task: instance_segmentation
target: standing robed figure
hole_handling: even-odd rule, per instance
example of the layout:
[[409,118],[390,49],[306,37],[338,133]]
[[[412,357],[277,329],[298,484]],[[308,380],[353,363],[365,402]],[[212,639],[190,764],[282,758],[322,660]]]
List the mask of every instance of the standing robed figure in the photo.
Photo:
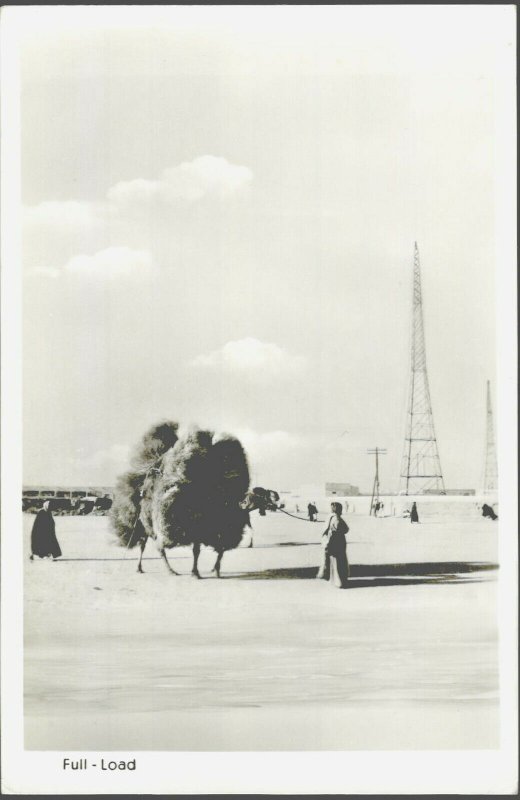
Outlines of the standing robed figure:
[[329,580],[335,586],[339,588],[346,588],[350,573],[347,555],[346,536],[349,530],[348,526],[342,517],[342,504],[334,501],[331,505],[332,514],[326,529],[322,535],[323,552],[322,561],[317,577],[319,579]]
[[55,523],[50,508],[50,504],[48,500],[38,512],[32,528],[31,537],[31,560],[36,556],[43,558],[50,556],[55,559],[61,556],[62,554],[55,532]]

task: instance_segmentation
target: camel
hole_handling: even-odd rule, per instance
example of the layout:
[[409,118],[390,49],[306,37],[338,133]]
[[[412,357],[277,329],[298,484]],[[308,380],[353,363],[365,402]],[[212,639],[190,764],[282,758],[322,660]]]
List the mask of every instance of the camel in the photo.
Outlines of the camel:
[[[246,457],[239,440],[225,435],[217,436],[213,432],[194,429],[182,439],[177,439],[177,423],[163,423],[163,431],[157,425],[145,437],[147,444],[134,459],[133,464],[137,469],[122,476],[119,481],[112,511],[113,526],[121,544],[131,547],[139,545],[140,553],[137,571],[143,574],[142,559],[148,538],[153,539],[169,573],[175,575],[166,555],[166,550],[178,546],[192,546],[194,555],[192,575],[199,579],[198,561],[202,545],[213,547],[218,556],[213,570],[219,578],[222,558],[225,551],[237,547],[242,539],[244,529],[249,523],[249,512],[240,505],[247,492],[249,481],[249,472]],[[160,444],[167,432],[169,440]]]

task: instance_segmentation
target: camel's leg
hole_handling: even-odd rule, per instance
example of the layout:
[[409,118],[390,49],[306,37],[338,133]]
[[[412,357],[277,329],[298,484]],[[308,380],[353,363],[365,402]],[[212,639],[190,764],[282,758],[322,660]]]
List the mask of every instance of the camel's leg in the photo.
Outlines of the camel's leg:
[[201,577],[198,571],[198,560],[200,553],[200,543],[194,543],[193,546],[194,562],[193,560],[192,576],[200,579]]
[[253,546],[253,528],[250,520],[250,516],[248,512],[247,517],[247,526],[250,530],[250,542],[248,546],[250,548],[254,547]]
[[220,578],[220,567],[223,555],[223,551],[218,549],[217,554],[217,559],[214,567],[212,571],[216,573],[217,577]]
[[142,561],[143,555],[147,540],[147,537],[146,537],[142,539],[141,540],[139,544],[140,548],[140,554],[137,568],[137,572],[140,573],[144,573],[144,571],[142,567]]
[[159,548],[159,551],[161,556],[165,562],[165,563],[170,574],[176,575],[180,574],[173,570],[172,568],[168,561],[164,548]]

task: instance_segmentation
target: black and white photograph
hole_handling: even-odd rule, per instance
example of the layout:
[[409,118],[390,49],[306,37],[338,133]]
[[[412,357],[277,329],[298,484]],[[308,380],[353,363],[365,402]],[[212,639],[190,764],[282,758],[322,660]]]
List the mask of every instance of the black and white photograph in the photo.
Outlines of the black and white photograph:
[[150,793],[517,793],[517,655],[515,103],[515,6],[168,6],[4,7],[2,14],[2,588],[3,792],[13,794]]

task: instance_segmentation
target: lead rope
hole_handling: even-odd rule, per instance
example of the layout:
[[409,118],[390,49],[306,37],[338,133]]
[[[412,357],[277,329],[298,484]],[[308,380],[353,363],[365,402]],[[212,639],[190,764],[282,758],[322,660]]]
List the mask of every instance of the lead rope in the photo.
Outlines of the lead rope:
[[[304,517],[297,516],[286,511],[284,509],[278,508],[277,511],[280,511],[285,514],[292,517],[303,521],[310,522],[312,521]],[[325,521],[321,520],[313,520],[316,522],[320,522],[321,523]]]

